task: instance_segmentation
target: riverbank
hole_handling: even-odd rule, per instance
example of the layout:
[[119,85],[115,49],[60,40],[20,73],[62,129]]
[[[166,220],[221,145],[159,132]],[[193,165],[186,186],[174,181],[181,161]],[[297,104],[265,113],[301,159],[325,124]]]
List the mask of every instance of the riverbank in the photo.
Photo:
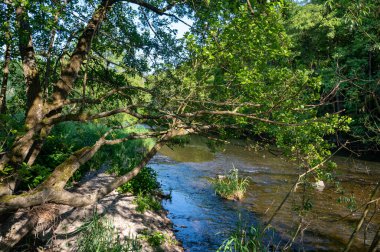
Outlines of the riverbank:
[[[163,210],[157,211],[146,211],[143,213],[136,211],[136,205],[134,201],[136,197],[130,194],[121,194],[115,191],[101,200],[96,204],[82,208],[59,207],[61,219],[49,236],[53,237],[47,245],[43,247],[42,251],[78,251],[78,244],[83,240],[86,230],[94,219],[98,219],[113,229],[114,238],[123,241],[128,240],[138,244],[142,251],[166,251],[181,252],[184,250],[176,239],[172,228],[173,226],[171,222],[167,217],[167,212]],[[105,173],[91,174],[86,182],[79,187],[89,190],[93,190],[112,179],[111,175]]]

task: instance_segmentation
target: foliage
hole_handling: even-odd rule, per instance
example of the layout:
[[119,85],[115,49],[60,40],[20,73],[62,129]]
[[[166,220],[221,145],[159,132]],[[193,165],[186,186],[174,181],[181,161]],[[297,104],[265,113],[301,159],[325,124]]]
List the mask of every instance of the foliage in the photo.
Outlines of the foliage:
[[20,170],[20,175],[22,183],[22,189],[27,189],[34,188],[44,181],[50,174],[51,172],[51,168],[38,164],[31,166],[31,167],[26,164],[23,164],[22,168]]
[[139,242],[136,238],[126,238],[122,239],[109,220],[103,219],[95,212],[91,220],[80,228],[81,235],[78,241],[78,251],[83,252],[93,251],[100,252],[107,252],[109,251],[114,252],[141,251],[142,247]]
[[152,194],[156,192],[160,188],[160,184],[157,181],[157,172],[155,172],[152,168],[148,167],[144,167],[139,173],[139,174],[130,181],[126,183],[117,189],[118,192],[123,193],[128,193],[126,192],[132,193],[136,195],[140,193],[145,194]]
[[156,248],[163,244],[166,240],[166,238],[164,234],[158,231],[153,231],[153,232],[147,229],[146,229],[140,234],[142,234],[142,238],[146,240],[149,244],[151,246],[155,248]]
[[[108,166],[110,171],[117,176],[123,176],[139,163],[143,167],[161,145],[169,142],[181,144],[186,143],[186,138],[172,140],[175,136],[197,134],[227,138],[256,137],[277,146],[289,157],[300,162],[303,168],[309,169],[329,156],[336,143],[335,137],[345,135],[352,121],[353,135],[373,143],[377,143],[378,119],[378,3],[372,0],[363,6],[362,1],[312,1],[301,6],[293,5],[286,1],[234,1],[166,1],[110,1],[104,0],[38,1],[16,0],[0,3],[0,15],[3,19],[10,10],[9,22],[0,25],[0,55],[2,59],[6,42],[10,44],[12,57],[10,76],[7,89],[8,112],[0,122],[0,161],[1,181],[22,179],[7,204],[0,198],[1,208],[5,211],[58,201],[58,196],[53,199],[37,196],[50,190],[62,190],[78,181],[86,171]],[[182,18],[189,18],[192,26],[183,38],[178,39],[172,25]],[[224,188],[233,185],[233,190],[244,192],[247,181],[238,179],[237,172],[229,175],[232,182],[225,182]],[[140,192],[137,198],[143,212],[149,206],[158,207],[157,202]],[[337,101],[333,109],[322,105],[331,105],[329,92],[338,82],[340,90],[332,95]],[[141,181],[134,181],[119,190],[134,190],[141,187]],[[121,185],[115,180],[104,186],[108,190]],[[51,178],[43,190],[31,190]],[[75,197],[70,191],[66,191],[61,197]],[[11,41],[4,40],[7,31],[11,31]],[[60,167],[66,160],[74,164]],[[326,175],[317,170],[317,176],[321,178]],[[142,180],[153,177],[147,172]],[[150,181],[147,188],[153,188],[155,183]],[[336,113],[345,108],[346,115]],[[9,186],[2,182],[0,190]],[[93,197],[99,191],[91,191]]]
[[12,143],[16,137],[22,135],[24,132],[22,125],[22,122],[24,118],[24,116],[20,114],[15,114],[11,115],[5,114],[0,114],[0,153],[1,153],[6,150],[9,149]]
[[337,201],[338,203],[345,204],[348,210],[349,209],[352,213],[357,207],[357,203],[354,195],[352,193],[351,195],[347,197],[348,196],[340,196]]
[[133,203],[137,205],[136,210],[141,213],[143,213],[148,210],[157,211],[161,210],[162,208],[161,203],[155,196],[147,194],[139,193],[133,202]]
[[245,193],[248,185],[248,180],[247,178],[241,179],[239,176],[238,171],[239,170],[234,167],[234,168],[230,170],[227,175],[220,178],[213,179],[212,182],[213,185],[216,193],[222,197],[231,200],[239,200],[243,199]]
[[230,237],[223,241],[222,245],[218,248],[218,252],[250,252],[267,251],[263,243],[263,234],[261,230],[253,225],[248,227],[243,224],[240,219],[235,229],[230,236]]
[[322,79],[311,70],[301,64],[293,64],[298,52],[291,51],[294,48],[292,38],[287,35],[283,13],[287,8],[282,1],[265,4],[255,3],[257,14],[252,15],[245,3],[233,2],[223,3],[218,1],[209,3],[207,9],[198,11],[194,24],[194,30],[186,36],[186,48],[189,53],[189,59],[174,70],[160,73],[148,82],[160,84],[159,93],[161,97],[157,106],[176,106],[181,102],[185,104],[184,111],[189,113],[193,110],[220,111],[228,110],[237,114],[251,116],[218,116],[217,113],[189,120],[193,124],[204,124],[215,125],[215,134],[222,138],[256,137],[278,146],[290,158],[300,160],[305,167],[311,167],[319,163],[327,156],[331,154],[330,149],[336,145],[330,140],[337,131],[347,132],[351,118],[330,113],[320,113],[317,108],[321,98]]
[[355,149],[364,151],[376,150],[380,142],[379,125],[380,116],[379,103],[380,91],[378,83],[380,76],[379,66],[380,58],[380,43],[378,32],[380,26],[378,9],[379,3],[375,0],[361,1],[344,1],[330,0],[328,1],[311,1],[307,4],[303,5],[294,4],[290,9],[286,27],[294,42],[293,50],[299,54],[293,63],[298,67],[302,65],[313,71],[313,76],[320,76],[322,81],[321,100],[326,105],[319,109],[320,113],[325,112],[342,112],[352,118],[350,134],[344,134],[339,138],[347,138],[355,143],[350,145]]

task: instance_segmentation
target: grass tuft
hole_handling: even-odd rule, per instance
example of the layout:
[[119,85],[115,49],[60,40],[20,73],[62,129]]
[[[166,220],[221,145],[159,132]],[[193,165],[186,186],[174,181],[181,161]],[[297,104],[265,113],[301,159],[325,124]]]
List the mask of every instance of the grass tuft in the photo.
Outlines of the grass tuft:
[[223,198],[230,200],[242,200],[245,194],[248,184],[248,179],[246,178],[243,179],[239,178],[238,170],[234,167],[230,170],[226,176],[223,176],[212,180],[211,182],[214,186],[215,192]]
[[258,227],[252,226],[248,227],[244,225],[239,221],[236,228],[232,233],[229,238],[226,239],[218,249],[217,252],[248,252],[267,251],[263,243],[263,238],[262,233]]
[[114,227],[110,221],[106,219],[101,219],[97,213],[95,212],[91,220],[80,228],[82,232],[78,242],[78,252],[90,252],[94,251],[99,252],[119,252],[138,251],[142,251],[142,247],[138,240],[132,237],[121,239],[119,235]]

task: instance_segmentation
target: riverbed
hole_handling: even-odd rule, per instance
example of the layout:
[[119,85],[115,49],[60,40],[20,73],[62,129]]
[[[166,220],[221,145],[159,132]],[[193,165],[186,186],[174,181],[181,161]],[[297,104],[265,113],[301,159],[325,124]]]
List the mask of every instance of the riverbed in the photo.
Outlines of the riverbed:
[[[299,174],[303,172],[296,164],[288,161],[283,157],[264,150],[257,151],[249,150],[244,146],[233,144],[226,145],[219,152],[211,152],[202,140],[195,138],[186,147],[165,147],[154,158],[150,163],[151,167],[157,171],[159,180],[164,191],[171,194],[172,199],[163,202],[164,208],[168,210],[170,218],[174,225],[177,239],[181,241],[186,251],[215,251],[235,228],[238,223],[248,226],[255,225],[259,230],[273,213],[292,186]],[[326,187],[321,191],[301,186],[289,198],[273,220],[271,232],[265,234],[264,241],[269,248],[285,248],[293,239],[292,250],[321,251],[340,251],[348,241],[356,223],[360,218],[364,208],[351,212],[368,201],[372,190],[380,179],[380,168],[379,163],[356,160],[348,157],[337,157],[333,160],[339,165],[334,173],[336,177],[334,181],[325,183]],[[226,174],[233,167],[239,168],[240,176],[249,178],[250,182],[245,199],[240,202],[223,200],[215,194],[210,182],[210,178],[214,178],[219,174]],[[364,250],[372,240],[375,230],[380,224],[379,206],[372,205],[368,216],[372,217],[370,222],[366,221],[363,226],[362,232],[358,233],[352,247],[353,251]],[[306,210],[302,207],[307,205]]]

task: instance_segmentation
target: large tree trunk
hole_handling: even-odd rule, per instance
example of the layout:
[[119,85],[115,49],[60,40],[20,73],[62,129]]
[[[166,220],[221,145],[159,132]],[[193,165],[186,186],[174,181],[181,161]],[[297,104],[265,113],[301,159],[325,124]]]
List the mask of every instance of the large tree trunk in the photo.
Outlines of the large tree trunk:
[[18,6],[16,10],[16,15],[19,32],[19,46],[20,54],[22,59],[23,71],[25,80],[27,100],[26,105],[27,116],[26,117],[26,125],[28,129],[34,127],[37,123],[41,121],[43,116],[42,112],[43,108],[42,93],[41,85],[35,55],[30,25],[29,26],[28,14],[22,6]]
[[[43,119],[53,117],[60,113],[66,99],[71,91],[76,80],[81,67],[90,49],[93,38],[99,26],[104,19],[107,12],[115,1],[103,0],[91,18],[79,39],[76,48],[73,53],[68,64],[62,69],[59,81],[55,84],[52,103],[43,103],[42,96],[42,90],[36,63],[31,34],[26,11],[21,7],[17,8],[16,13],[18,24],[20,31],[20,52],[23,59],[23,66],[25,79],[27,87],[27,96],[28,100],[27,105],[28,109],[25,124],[28,131],[23,136],[16,140],[11,149],[11,151],[0,160],[0,170],[3,170],[5,164],[10,161],[16,166],[25,162],[32,164],[37,156],[45,139],[50,131],[51,126],[43,124]],[[35,144],[36,139],[41,143]]]
[[19,195],[5,195],[0,197],[0,214],[21,208],[30,207],[46,203],[52,203],[68,205],[76,207],[85,206],[94,203],[118,187],[127,182],[139,173],[140,171],[158,151],[166,141],[176,136],[185,135],[195,132],[193,129],[172,129],[161,134],[159,139],[155,146],[151,149],[134,169],[125,175],[117,178],[113,181],[97,191],[90,194],[81,194],[69,192],[64,189],[67,182],[78,168],[92,158],[103,145],[114,145],[128,140],[135,139],[149,138],[153,135],[149,133],[130,135],[122,139],[110,140],[105,139],[112,130],[103,135],[93,146],[84,148],[77,151],[62,163],[56,167],[50,176],[41,184],[33,190]]
[[[106,143],[105,136],[98,141],[92,148],[85,148],[78,151],[63,163],[63,164],[56,168],[52,175],[38,188],[30,194],[16,196],[6,196],[0,197],[1,206],[7,205],[6,201],[11,202],[16,200],[18,205],[15,209],[30,207],[34,205],[37,206],[49,202],[77,207],[81,207],[93,204],[114,190],[118,187],[134,178],[164,144],[169,139],[179,134],[186,134],[190,132],[174,130],[167,133],[161,139],[146,155],[134,169],[128,173],[112,180],[95,191],[88,193],[79,193],[84,188],[79,188],[78,192],[69,192],[63,189],[67,181],[79,166],[91,158],[102,145]],[[7,232],[1,236],[0,251],[8,251],[14,246],[38,224],[39,220],[39,213],[34,214],[27,214],[22,218],[10,224]],[[58,212],[53,212],[52,216],[58,216]]]

